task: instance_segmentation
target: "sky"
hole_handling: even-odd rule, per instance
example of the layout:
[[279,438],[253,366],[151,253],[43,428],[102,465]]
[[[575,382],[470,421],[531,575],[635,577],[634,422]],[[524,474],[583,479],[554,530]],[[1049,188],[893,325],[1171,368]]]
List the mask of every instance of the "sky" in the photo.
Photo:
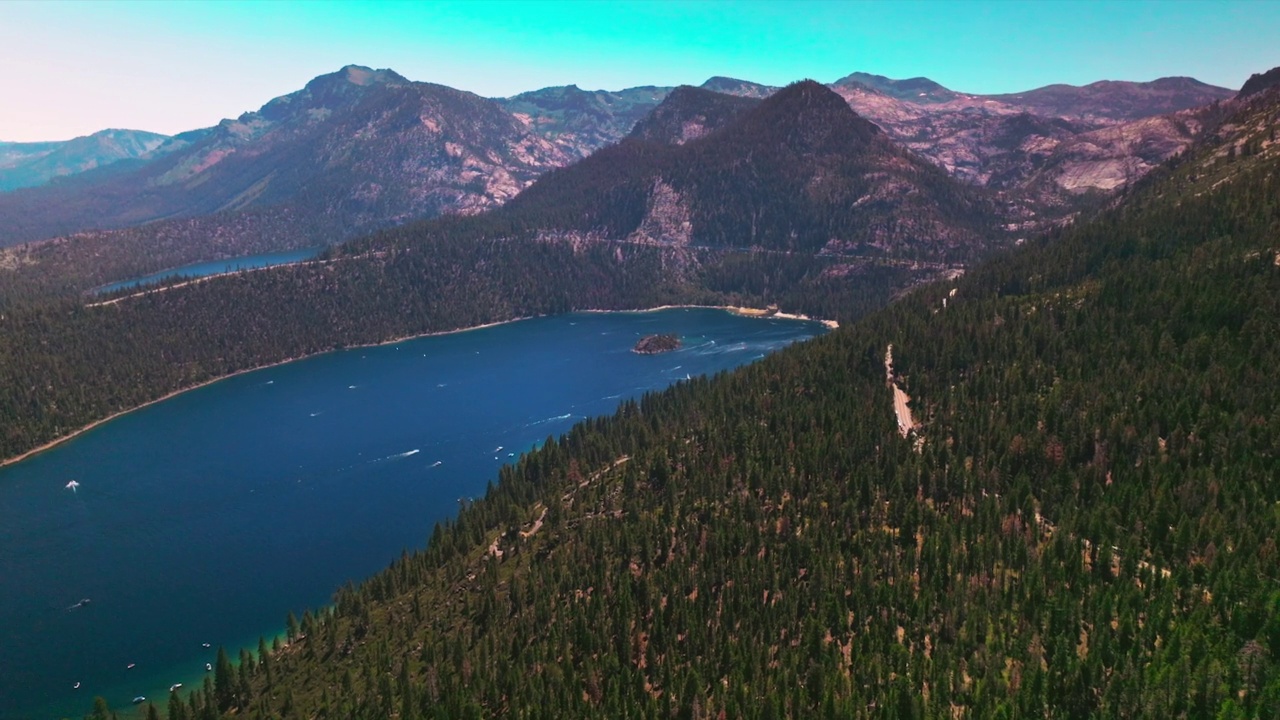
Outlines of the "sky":
[[494,98],[553,85],[575,84],[585,89],[618,89],[640,85],[698,84],[717,74],[778,86],[805,77],[828,83],[857,70],[900,78],[925,76],[955,90],[973,93],[1016,92],[1053,83],[1083,84],[1104,79],[1141,81],[1179,74],[1236,89],[1252,74],[1280,64],[1280,0],[968,1],[964,0],[883,2],[844,0],[733,1],[467,0],[463,2],[207,1],[0,0],[0,141],[62,140],[108,128],[140,129],[169,134],[212,125],[303,87],[310,78],[353,64],[393,69],[411,80],[436,82]]

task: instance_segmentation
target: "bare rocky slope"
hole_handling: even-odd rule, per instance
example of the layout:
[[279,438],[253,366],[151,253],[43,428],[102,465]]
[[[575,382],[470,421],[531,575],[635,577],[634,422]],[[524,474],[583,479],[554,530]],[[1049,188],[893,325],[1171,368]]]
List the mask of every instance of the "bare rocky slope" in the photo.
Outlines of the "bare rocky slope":
[[1058,85],[1017,94],[984,96],[955,92],[922,78],[902,82],[854,73],[831,86],[857,111],[885,129],[890,135],[959,178],[1002,193],[1011,226],[1030,228],[1070,215],[1091,195],[1106,194],[1140,177],[1156,165],[1186,148],[1214,113],[1214,104],[1230,98],[1234,93],[1186,78],[1167,78],[1148,83],[1103,82],[1081,87]]

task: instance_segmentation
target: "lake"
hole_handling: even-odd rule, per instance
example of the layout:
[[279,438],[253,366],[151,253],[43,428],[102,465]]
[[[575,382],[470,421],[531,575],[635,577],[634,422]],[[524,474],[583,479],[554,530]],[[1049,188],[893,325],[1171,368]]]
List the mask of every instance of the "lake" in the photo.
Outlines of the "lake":
[[[120,417],[40,455],[0,470],[0,718],[75,716],[89,712],[93,696],[102,695],[118,710],[142,694],[163,707],[171,683],[198,684],[220,644],[231,654],[281,630],[287,612],[325,605],[339,585],[377,573],[405,549],[423,548],[435,522],[456,515],[459,499],[480,496],[502,465],[586,417],[611,414],[620,402],[692,377],[740,366],[794,342],[826,332],[819,323],[742,317],[711,309],[676,309],[643,313],[587,313],[535,319],[465,332],[331,353],[226,379]],[[630,350],[642,335],[676,333],[685,347],[662,355],[637,355]]]
[[200,277],[249,269],[268,267],[300,262],[314,258],[322,252],[323,248],[309,248],[305,249],[268,253],[196,263],[169,269],[141,277],[117,282],[96,288],[92,291],[99,294],[105,294],[119,290],[143,286],[178,277]]

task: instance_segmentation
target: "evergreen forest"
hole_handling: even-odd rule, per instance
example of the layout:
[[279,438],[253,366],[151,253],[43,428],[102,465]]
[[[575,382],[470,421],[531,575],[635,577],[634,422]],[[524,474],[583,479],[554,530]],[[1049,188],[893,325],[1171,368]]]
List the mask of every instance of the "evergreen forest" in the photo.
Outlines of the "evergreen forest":
[[[338,590],[331,606],[288,615],[283,639],[223,655],[204,687],[161,708],[169,718],[797,718],[822,717],[915,718],[1280,718],[1280,396],[1280,180],[1273,155],[1245,162],[1212,142],[1158,172],[1097,216],[999,253],[960,278],[929,283],[831,333],[732,373],[685,382],[576,427],[501,471],[487,494],[374,577]],[[894,416],[895,386],[908,395],[916,422],[901,430]],[[656,295],[614,296],[616,302],[660,301]]]

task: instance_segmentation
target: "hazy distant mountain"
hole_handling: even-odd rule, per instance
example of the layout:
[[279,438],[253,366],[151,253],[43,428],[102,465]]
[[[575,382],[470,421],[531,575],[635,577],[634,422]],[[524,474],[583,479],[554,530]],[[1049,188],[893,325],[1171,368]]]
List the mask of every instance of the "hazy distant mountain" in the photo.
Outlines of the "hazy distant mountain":
[[37,160],[47,155],[58,148],[65,141],[52,141],[50,142],[0,142],[0,172]]
[[664,98],[671,88],[647,86],[615,91],[583,91],[575,85],[544,88],[495,101],[528,126],[534,132],[559,146],[576,159],[584,157],[599,148],[616,141],[630,132],[633,126]]
[[1188,77],[1168,77],[1149,82],[1100,81],[1080,87],[1062,84],[1051,85],[1020,93],[984,96],[1040,115],[1106,122],[1126,122],[1198,107],[1233,97],[1235,93],[1231,90],[1210,85]]
[[957,98],[959,94],[927,78],[920,77],[898,80],[879,75],[860,72],[855,72],[833,83],[836,86],[848,86],[856,83],[894,98],[915,103],[929,103],[946,102]]
[[719,76],[708,79],[700,87],[704,89],[719,93],[759,99],[766,97],[777,91],[779,87],[762,85],[757,83]]
[[[545,88],[495,100],[540,135],[563,148],[575,158],[579,159],[602,147],[617,142],[632,132],[633,128],[667,97],[673,88],[657,86],[644,86],[615,91],[585,91],[574,85]],[[699,87],[720,94],[759,99],[776,92],[778,88],[726,77],[712,77]]]
[[110,129],[67,141],[27,143],[0,143],[0,192],[41,185],[55,178],[83,172],[124,160],[145,157],[164,152],[168,136],[143,131]]
[[245,209],[277,208],[320,220],[332,231],[319,241],[334,240],[359,231],[444,212],[475,212],[510,199],[544,170],[570,161],[566,151],[537,135],[491,100],[439,85],[411,82],[391,71],[351,66],[315,79],[302,89],[194,136],[192,142],[157,159],[122,171],[89,171],[47,187],[20,190],[0,196],[0,244],[56,236],[87,229],[121,227],[155,220]]

